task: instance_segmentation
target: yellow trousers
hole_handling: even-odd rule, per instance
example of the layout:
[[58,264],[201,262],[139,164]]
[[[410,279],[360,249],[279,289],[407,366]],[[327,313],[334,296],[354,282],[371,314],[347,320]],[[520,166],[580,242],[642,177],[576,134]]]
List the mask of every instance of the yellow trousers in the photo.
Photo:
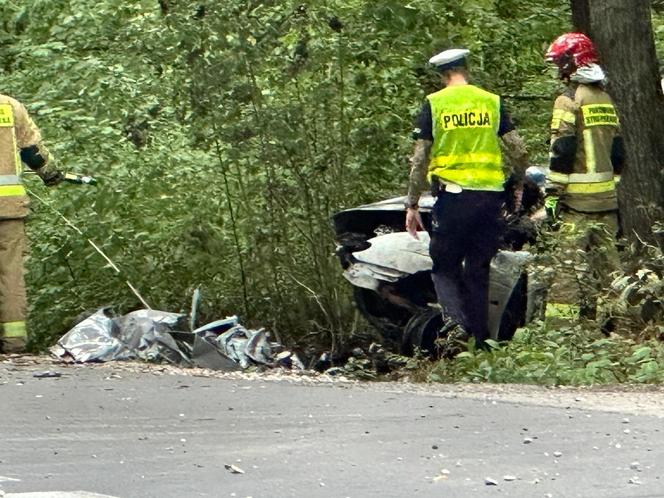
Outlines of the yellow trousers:
[[[25,321],[27,312],[27,303],[24,277],[23,260],[27,246],[24,219],[11,219],[7,220],[0,220],[0,340],[0,347],[4,343],[25,343],[27,336]],[[7,353],[9,348],[5,347]]]
[[616,247],[616,236],[618,229],[617,212],[584,213],[569,211],[560,214],[561,222],[557,252],[558,264],[557,273],[549,295],[549,302],[580,305],[582,315],[592,318],[596,309],[598,296],[607,289],[613,278],[612,273],[620,269],[619,257]]

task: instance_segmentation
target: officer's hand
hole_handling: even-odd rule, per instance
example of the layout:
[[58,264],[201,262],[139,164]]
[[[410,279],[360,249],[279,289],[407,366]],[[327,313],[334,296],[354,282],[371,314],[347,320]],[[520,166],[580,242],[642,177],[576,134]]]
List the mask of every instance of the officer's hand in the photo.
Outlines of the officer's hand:
[[64,180],[64,176],[62,172],[56,170],[54,171],[50,171],[41,175],[42,180],[46,186],[50,187],[55,186],[62,182]]
[[520,184],[515,187],[513,195],[513,212],[517,214],[521,210],[524,190],[523,184]]
[[424,228],[419,210],[416,208],[408,208],[406,214],[406,225],[405,227],[409,234],[416,239],[420,239],[417,234],[418,230],[424,230]]

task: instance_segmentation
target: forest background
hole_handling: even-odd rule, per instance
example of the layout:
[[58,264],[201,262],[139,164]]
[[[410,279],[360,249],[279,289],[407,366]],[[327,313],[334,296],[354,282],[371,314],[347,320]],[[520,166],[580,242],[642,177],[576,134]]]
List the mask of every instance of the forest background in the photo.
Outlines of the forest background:
[[[426,95],[438,87],[438,79],[425,62],[445,47],[469,47],[475,83],[502,95],[530,149],[532,164],[547,164],[547,130],[552,102],[560,88],[554,73],[543,61],[544,50],[555,37],[571,28],[566,3],[553,0],[414,0],[410,2],[360,0],[195,2],[172,0],[0,0],[0,91],[19,99],[28,107],[62,169],[98,177],[99,186],[45,188],[33,177],[26,180],[28,187],[81,228],[84,238],[68,227],[48,207],[35,199],[28,227],[32,248],[27,262],[31,328],[35,348],[45,347],[67,330],[77,314],[110,304],[121,313],[142,306],[123,281],[130,280],[154,309],[188,312],[194,288],[202,289],[201,322],[239,313],[244,324],[266,327],[287,344],[335,344],[368,325],[359,320],[336,258],[330,216],[338,210],[405,193],[413,122]],[[85,240],[89,236],[122,268],[118,276]],[[658,39],[664,26],[656,16],[653,28]]]

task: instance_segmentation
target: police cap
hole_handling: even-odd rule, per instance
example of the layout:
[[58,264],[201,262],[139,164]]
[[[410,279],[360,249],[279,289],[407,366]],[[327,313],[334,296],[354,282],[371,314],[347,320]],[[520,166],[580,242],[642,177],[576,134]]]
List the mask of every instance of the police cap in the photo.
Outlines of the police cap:
[[435,66],[436,70],[440,72],[456,67],[461,67],[466,65],[466,57],[470,52],[469,50],[456,48],[443,51],[429,59],[429,63]]

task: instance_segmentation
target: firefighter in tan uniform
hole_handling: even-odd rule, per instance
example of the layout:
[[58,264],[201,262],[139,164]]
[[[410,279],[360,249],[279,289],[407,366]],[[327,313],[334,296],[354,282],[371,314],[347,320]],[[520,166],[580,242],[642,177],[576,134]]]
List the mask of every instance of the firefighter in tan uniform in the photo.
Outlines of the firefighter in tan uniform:
[[10,97],[0,94],[0,353],[10,353],[23,352],[27,341],[26,322],[26,295],[23,272],[23,258],[26,248],[24,220],[28,214],[29,200],[21,180],[22,162],[36,172],[47,186],[57,185],[64,176],[49,161],[49,153],[42,143],[40,132],[21,103]]
[[566,33],[556,39],[546,53],[546,59],[557,65],[560,79],[567,83],[567,90],[555,100],[551,125],[550,160],[550,198],[546,200],[561,222],[560,255],[563,261],[563,270],[551,289],[550,302],[580,305],[580,316],[595,319],[598,294],[610,283],[611,273],[619,269],[619,260],[615,243],[618,230],[618,208],[616,187],[624,162],[624,149],[619,127],[619,121],[612,100],[603,87],[605,76],[598,62],[596,51],[590,39],[581,33]]

